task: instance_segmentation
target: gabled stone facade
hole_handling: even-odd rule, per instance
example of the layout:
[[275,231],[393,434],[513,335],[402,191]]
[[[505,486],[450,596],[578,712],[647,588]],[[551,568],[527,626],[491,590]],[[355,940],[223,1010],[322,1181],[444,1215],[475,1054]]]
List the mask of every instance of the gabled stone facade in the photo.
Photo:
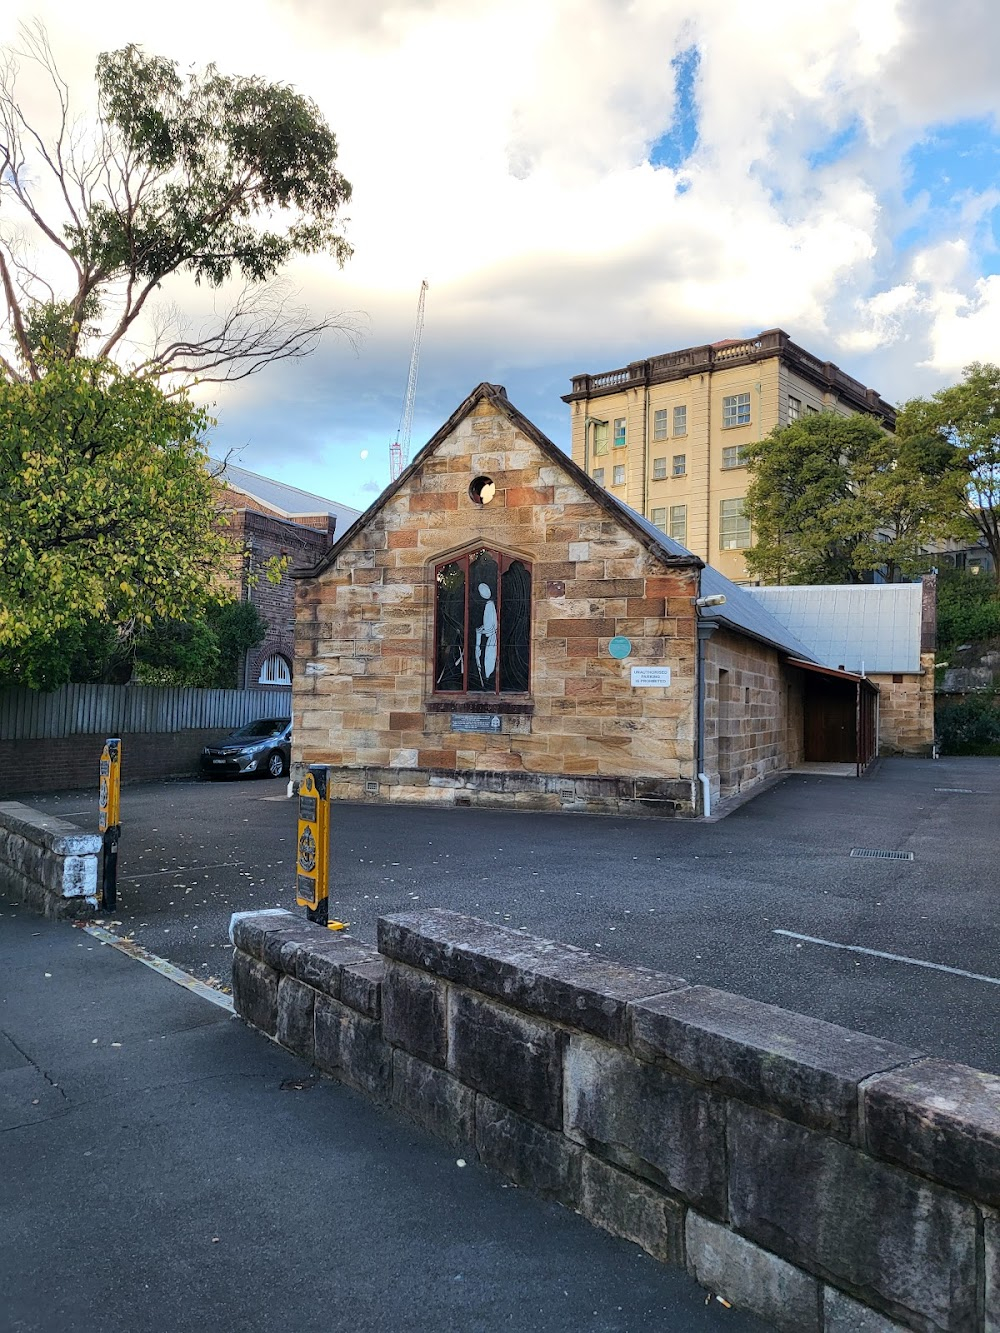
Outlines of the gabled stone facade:
[[[311,574],[301,575],[297,597],[293,759],[298,766],[319,762],[333,765],[333,794],[341,798],[619,812],[693,813],[696,806],[695,743],[695,608],[701,563],[696,557],[671,555],[639,521],[633,521],[509,403],[499,387],[481,384],[394,485],[349,531]],[[531,567],[530,688],[518,694],[436,693],[434,680],[435,570],[444,560],[485,547],[497,550]],[[670,686],[633,688],[631,671],[634,666],[669,666]],[[495,482],[495,496],[486,506],[473,500],[469,485],[482,476]],[[608,651],[614,635],[630,639],[631,656],[619,662]]]

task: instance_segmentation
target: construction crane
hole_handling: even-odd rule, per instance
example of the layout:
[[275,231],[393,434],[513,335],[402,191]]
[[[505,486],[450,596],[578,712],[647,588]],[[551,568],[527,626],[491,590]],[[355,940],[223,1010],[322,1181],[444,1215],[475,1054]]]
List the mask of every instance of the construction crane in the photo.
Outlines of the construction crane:
[[390,466],[391,480],[395,482],[408,462],[421,339],[424,321],[425,299],[428,288],[427,280],[423,280],[420,289],[405,396],[395,440],[390,446]]

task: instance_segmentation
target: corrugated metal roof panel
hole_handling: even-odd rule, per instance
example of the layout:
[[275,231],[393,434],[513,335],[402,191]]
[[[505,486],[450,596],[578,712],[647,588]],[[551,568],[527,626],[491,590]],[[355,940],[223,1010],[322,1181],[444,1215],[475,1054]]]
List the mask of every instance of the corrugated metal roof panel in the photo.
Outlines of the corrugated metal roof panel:
[[916,584],[795,586],[749,588],[745,590],[751,599],[778,619],[809,646],[813,658],[827,665],[861,673],[912,673],[920,670],[920,650],[922,586]]
[[337,517],[337,531],[342,532],[360,515],[361,511],[334,501],[304,491],[300,489],[228,463],[221,466],[221,478],[236,489],[254,497],[288,517],[309,514],[331,514]]
[[795,656],[810,661],[820,661],[806,639],[799,636],[780,614],[773,614],[771,609],[761,604],[750,595],[753,590],[736,585],[711,566],[706,566],[702,573],[702,596],[725,595],[727,600],[723,606],[702,608],[701,617],[749,634]]

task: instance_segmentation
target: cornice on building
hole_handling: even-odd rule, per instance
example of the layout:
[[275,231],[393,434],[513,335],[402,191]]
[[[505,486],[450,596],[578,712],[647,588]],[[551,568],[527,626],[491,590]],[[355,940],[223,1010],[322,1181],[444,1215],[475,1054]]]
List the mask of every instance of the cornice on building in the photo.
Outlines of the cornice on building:
[[572,377],[572,391],[561,400],[570,403],[608,396],[628,390],[681,380],[693,375],[779,358],[787,367],[820,389],[831,392],[855,410],[879,417],[889,430],[895,427],[896,409],[873,390],[847,374],[830,361],[822,361],[793,342],[783,329],[769,329],[747,339],[730,340],[688,348],[633,362],[624,368]]

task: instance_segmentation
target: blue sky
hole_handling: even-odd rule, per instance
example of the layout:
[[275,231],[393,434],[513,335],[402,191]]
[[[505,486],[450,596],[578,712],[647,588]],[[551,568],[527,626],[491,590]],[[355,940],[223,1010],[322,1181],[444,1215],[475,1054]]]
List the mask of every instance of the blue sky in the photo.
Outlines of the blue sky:
[[[355,187],[348,230],[356,254],[342,271],[321,258],[295,264],[287,277],[313,311],[341,311],[362,333],[359,343],[331,336],[307,362],[277,366],[247,383],[205,392],[219,420],[212,451],[234,450],[243,466],[361,507],[388,481],[388,450],[401,411],[419,283],[430,282],[413,435],[416,449],[481,379],[504,383],[512,400],[560,444],[568,440],[568,410],[560,401],[573,373],[606,369],[668,350],[776,326],[895,401],[948,384],[972,358],[1000,361],[1000,88],[993,55],[1000,46],[1000,8],[984,0],[879,0],[738,6],[718,0],[643,0],[371,0],[260,0],[207,7],[183,0],[166,9],[101,0],[71,13],[57,0],[0,15],[0,38],[15,39],[17,18],[41,15],[70,86],[87,97],[97,52],[133,41],[176,59],[289,82],[316,99],[339,136],[342,168]],[[165,297],[196,314],[205,295],[178,283]]]

